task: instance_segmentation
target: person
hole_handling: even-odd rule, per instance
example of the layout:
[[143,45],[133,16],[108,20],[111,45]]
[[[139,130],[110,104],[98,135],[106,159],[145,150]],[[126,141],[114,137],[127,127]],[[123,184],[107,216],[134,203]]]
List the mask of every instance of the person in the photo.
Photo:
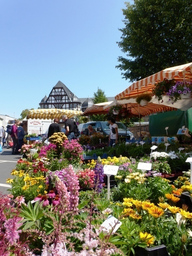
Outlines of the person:
[[77,125],[75,121],[67,117],[67,115],[63,115],[62,118],[62,119],[64,122],[65,129],[65,133],[68,138],[68,140],[76,139],[79,135],[78,129]]
[[109,146],[114,146],[112,145],[117,144],[118,140],[118,127],[116,123],[115,124],[115,119],[111,117],[109,117],[107,121],[108,121],[110,130],[109,139]]
[[50,125],[48,131],[48,138],[53,135],[53,134],[57,132],[61,132],[61,131],[60,127],[58,123],[59,123],[59,119],[57,118],[55,118],[53,123],[51,124]]
[[3,141],[2,139],[3,146],[3,148],[6,142],[6,132],[4,126],[2,126],[3,128],[3,132],[4,130],[3,135]]
[[2,149],[3,144],[3,140],[5,135],[5,132],[3,126],[1,126],[0,129],[0,145]]
[[17,129],[19,122],[18,120],[15,120],[15,122],[12,127],[11,134],[11,135],[13,142],[12,150],[12,154],[16,154],[18,153],[17,150],[18,139],[17,134]]
[[88,128],[88,135],[90,136],[94,134],[95,132],[96,134],[96,132],[92,125],[89,125]]
[[23,123],[19,123],[19,125],[17,129],[17,134],[18,140],[17,151],[18,153],[21,148],[24,142],[23,139],[24,141],[25,132],[23,128]]

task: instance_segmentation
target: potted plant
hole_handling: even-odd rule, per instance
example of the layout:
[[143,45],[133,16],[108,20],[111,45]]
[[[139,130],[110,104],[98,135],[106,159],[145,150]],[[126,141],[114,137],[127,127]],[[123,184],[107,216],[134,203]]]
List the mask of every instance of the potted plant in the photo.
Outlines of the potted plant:
[[142,94],[140,95],[136,98],[136,102],[142,106],[148,105],[147,104],[152,98],[150,94],[144,93],[146,94]]
[[175,84],[175,80],[174,79],[170,80],[169,80],[165,78],[162,82],[156,83],[155,86],[153,90],[153,94],[159,99],[157,100],[162,100],[163,95],[166,95],[170,88]]
[[122,108],[122,106],[120,105],[114,105],[116,106],[112,106],[109,111],[110,113],[114,115],[118,115],[120,112]]
[[192,83],[183,81],[179,81],[177,82],[172,86],[171,87],[167,93],[167,94],[169,97],[169,98],[173,103],[180,99],[192,98],[191,97],[192,87]]

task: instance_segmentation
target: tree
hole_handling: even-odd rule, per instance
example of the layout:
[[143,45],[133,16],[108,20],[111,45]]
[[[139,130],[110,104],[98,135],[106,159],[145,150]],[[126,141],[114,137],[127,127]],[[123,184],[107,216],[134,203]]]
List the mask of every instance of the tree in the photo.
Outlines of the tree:
[[28,115],[29,109],[26,109],[22,111],[20,115],[21,117],[21,119],[23,119]]
[[108,101],[107,97],[106,97],[104,92],[100,89],[98,88],[97,92],[93,94],[95,95],[94,96],[93,100],[94,104],[103,102],[107,102]]
[[179,65],[191,62],[192,58],[192,35],[191,31],[192,25],[192,0],[136,0],[133,5],[126,3],[126,9],[123,9],[125,28],[119,30],[122,32],[121,41],[117,43],[119,46],[126,55],[126,57],[117,57],[120,63],[117,67],[122,71],[122,74],[125,79],[130,79],[130,81],[139,80],[168,67]]

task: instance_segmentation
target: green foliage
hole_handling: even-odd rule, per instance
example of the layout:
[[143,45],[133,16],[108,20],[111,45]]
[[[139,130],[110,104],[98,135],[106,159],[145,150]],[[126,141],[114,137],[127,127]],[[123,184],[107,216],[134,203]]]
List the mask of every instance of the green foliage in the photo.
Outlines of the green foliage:
[[93,114],[95,115],[91,115],[90,118],[91,121],[106,121],[107,119],[107,115],[105,114]]
[[150,201],[154,203],[158,203],[159,202],[159,198],[163,198],[167,193],[171,193],[172,189],[170,185],[168,180],[162,178],[157,176],[158,177],[149,177],[146,182],[146,186],[149,188],[150,188],[151,193],[150,197]]
[[22,224],[23,222],[22,228],[23,230],[32,229],[40,229],[41,227],[41,220],[44,215],[44,212],[42,207],[42,203],[36,202],[33,206],[31,202],[30,203],[29,201],[27,205],[23,204],[22,204],[21,208],[21,212],[20,214],[22,218],[23,216]]
[[104,91],[102,91],[102,90],[98,88],[97,92],[93,94],[95,95],[94,96],[93,100],[94,104],[103,102],[107,102],[108,100],[106,96],[105,95]]
[[126,9],[123,9],[125,27],[119,30],[122,32],[121,40],[118,44],[121,49],[126,55],[125,57],[119,57],[118,60],[120,64],[117,66],[122,72],[124,78],[132,81],[141,79],[168,67],[169,67],[190,62],[192,58],[192,33],[190,32],[192,25],[191,12],[192,14],[192,4],[191,0],[174,0],[170,1],[158,0],[136,0],[133,5],[126,3]]
[[151,194],[150,188],[147,187],[145,183],[143,183],[139,184],[136,180],[132,179],[130,183],[124,183],[126,182],[119,183],[117,187],[113,189],[112,196],[113,200],[116,201],[122,201],[124,200],[122,199],[127,197],[139,200],[145,200],[149,198]]
[[20,115],[22,120],[23,119],[26,117],[27,117],[28,113],[29,113],[29,109],[26,109],[22,111]]
[[163,160],[159,161],[154,161],[152,165],[153,171],[159,172],[162,173],[170,174],[171,173],[171,169],[170,166],[167,161],[162,161]]

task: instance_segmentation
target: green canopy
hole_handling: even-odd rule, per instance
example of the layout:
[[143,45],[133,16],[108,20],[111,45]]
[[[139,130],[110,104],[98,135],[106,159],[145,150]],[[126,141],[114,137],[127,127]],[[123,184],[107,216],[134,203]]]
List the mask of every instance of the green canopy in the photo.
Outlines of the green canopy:
[[[153,136],[175,136],[177,133],[178,129],[184,126],[189,129],[192,133],[192,108],[189,109],[185,111],[183,111],[179,110],[166,112],[164,113],[159,113],[151,115],[150,114],[149,121],[149,131],[152,137]],[[168,133],[167,135],[166,132],[166,127],[168,127],[167,131]]]

